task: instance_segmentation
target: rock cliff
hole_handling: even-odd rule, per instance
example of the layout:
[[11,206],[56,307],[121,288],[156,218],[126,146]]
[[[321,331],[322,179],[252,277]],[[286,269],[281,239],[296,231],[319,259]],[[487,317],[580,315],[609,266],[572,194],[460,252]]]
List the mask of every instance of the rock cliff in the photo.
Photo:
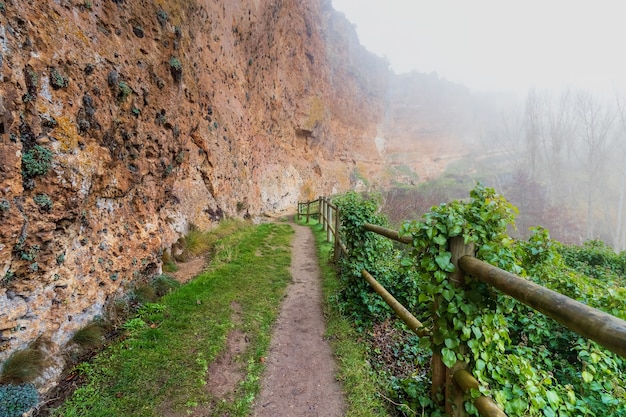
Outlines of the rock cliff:
[[[386,181],[385,157],[402,155],[401,143],[414,132],[397,126],[414,122],[413,104],[398,105],[399,87],[385,60],[372,55],[360,45],[353,26],[325,0],[167,0],[3,0],[0,7],[0,362],[41,335],[52,342],[52,351],[62,349],[74,332],[99,315],[135,284],[161,271],[161,256],[193,224],[205,229],[225,216],[251,216],[294,208],[296,201]],[[417,169],[420,163],[399,158],[401,163]]]

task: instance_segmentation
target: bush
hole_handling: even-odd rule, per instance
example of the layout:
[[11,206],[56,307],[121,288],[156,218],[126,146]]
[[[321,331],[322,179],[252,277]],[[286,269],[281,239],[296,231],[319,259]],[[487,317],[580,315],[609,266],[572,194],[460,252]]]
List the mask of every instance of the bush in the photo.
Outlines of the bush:
[[32,178],[38,176],[42,176],[46,174],[50,168],[53,155],[51,151],[38,145],[36,145],[22,155],[22,175],[26,178]]
[[129,95],[133,93],[133,91],[131,87],[125,82],[121,80],[118,84],[118,91],[117,98],[120,102],[124,102]]
[[171,57],[169,61],[170,69],[171,74],[175,82],[179,82],[182,78],[182,65],[180,61],[175,57]]
[[152,282],[152,286],[157,296],[161,297],[169,293],[179,287],[180,287],[180,283],[171,277],[166,275],[158,275],[153,278]]
[[132,301],[137,305],[143,305],[147,303],[151,303],[157,301],[158,297],[154,288],[150,285],[144,283],[137,286],[133,291],[131,297]]
[[100,323],[93,322],[78,330],[72,337],[72,341],[82,347],[88,349],[97,347],[102,345],[103,342],[104,330]]
[[50,83],[54,89],[56,89],[67,88],[69,83],[68,78],[63,76],[56,68],[53,68],[50,73]]
[[33,199],[36,204],[43,210],[48,211],[52,208],[53,204],[53,203],[47,194],[37,194]]
[[0,416],[7,417],[20,417],[38,403],[39,399],[39,394],[35,387],[31,384],[24,384],[20,385],[0,385]]
[[364,268],[401,303],[412,312],[417,308],[417,285],[414,271],[402,270],[400,264],[401,252],[395,248],[391,241],[379,235],[362,230],[362,226],[367,223],[383,226],[388,226],[386,217],[379,213],[379,201],[374,199],[366,199],[353,191],[333,200],[341,211],[341,239],[345,244],[351,256],[341,258],[340,265],[344,288],[337,297],[338,304],[355,319],[358,324],[367,324],[374,320],[382,320],[390,316],[392,311],[362,278],[361,272]]
[[0,383],[23,384],[31,381],[40,375],[44,365],[43,354],[39,349],[30,347],[25,349],[15,352],[4,362],[0,376]]

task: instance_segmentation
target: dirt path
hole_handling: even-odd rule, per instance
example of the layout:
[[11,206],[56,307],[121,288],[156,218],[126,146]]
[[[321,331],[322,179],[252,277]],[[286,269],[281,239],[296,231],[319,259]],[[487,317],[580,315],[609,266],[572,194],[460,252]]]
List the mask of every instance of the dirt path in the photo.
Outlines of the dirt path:
[[293,280],[289,286],[277,321],[275,325],[260,394],[256,399],[252,417],[338,417],[343,415],[345,407],[341,384],[335,380],[335,364],[330,348],[324,337],[325,325],[321,308],[321,290],[320,275],[314,238],[310,229],[306,227],[293,224],[295,235],[292,246],[292,257],[291,272]]

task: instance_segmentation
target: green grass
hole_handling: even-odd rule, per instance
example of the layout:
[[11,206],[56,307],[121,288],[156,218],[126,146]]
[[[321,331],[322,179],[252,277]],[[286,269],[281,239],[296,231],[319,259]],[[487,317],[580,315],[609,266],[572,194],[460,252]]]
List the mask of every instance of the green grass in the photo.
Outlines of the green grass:
[[[180,415],[191,414],[197,406],[211,409],[213,415],[247,416],[259,386],[259,378],[264,366],[260,358],[265,356],[269,346],[272,324],[276,319],[285,289],[289,279],[290,250],[289,245],[293,231],[289,225],[247,226],[216,242],[215,261],[209,270],[190,282],[164,297],[147,312],[127,323],[128,337],[111,345],[91,362],[79,365],[79,370],[85,374],[87,382],[54,414],[63,417],[86,416],[118,416],[154,417],[163,415],[166,410]],[[224,350],[228,332],[238,328],[248,336],[250,343],[239,359],[246,375],[230,401],[213,398],[206,389],[207,373],[210,364]],[[238,306],[236,314],[233,310],[233,303]]]
[[[338,378],[342,383],[346,394],[347,406],[345,417],[381,417],[393,415],[388,403],[378,394],[383,389],[369,363],[366,343],[361,340],[362,336],[355,330],[351,321],[342,316],[341,312],[337,310],[336,303],[331,302],[331,297],[341,291],[341,285],[334,266],[331,262],[332,244],[326,242],[326,234],[317,220],[310,220],[309,224],[315,235],[322,274],[324,301],[324,312],[327,328],[326,335],[330,342],[337,361]],[[299,224],[306,224],[304,218]]]

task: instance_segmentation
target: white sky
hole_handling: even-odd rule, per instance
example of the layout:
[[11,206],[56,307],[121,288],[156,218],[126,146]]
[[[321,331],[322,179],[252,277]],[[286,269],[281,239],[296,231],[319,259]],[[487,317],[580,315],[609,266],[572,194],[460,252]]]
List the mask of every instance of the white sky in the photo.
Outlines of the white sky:
[[559,88],[570,86],[579,88],[612,90],[626,85],[626,2],[621,0],[349,0],[332,0],[333,6],[355,24],[361,43],[369,50],[388,59],[393,70],[398,73],[414,70],[427,73],[434,71],[451,81],[462,83],[476,91],[491,90],[507,90],[524,93],[532,86],[539,88]]

